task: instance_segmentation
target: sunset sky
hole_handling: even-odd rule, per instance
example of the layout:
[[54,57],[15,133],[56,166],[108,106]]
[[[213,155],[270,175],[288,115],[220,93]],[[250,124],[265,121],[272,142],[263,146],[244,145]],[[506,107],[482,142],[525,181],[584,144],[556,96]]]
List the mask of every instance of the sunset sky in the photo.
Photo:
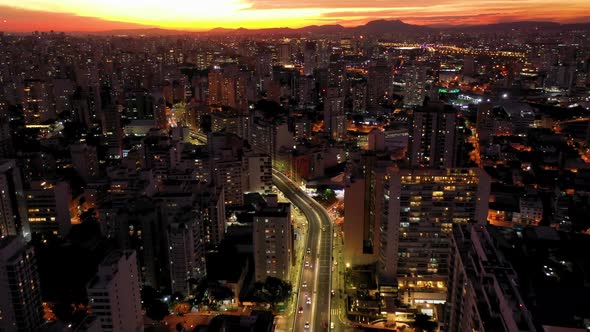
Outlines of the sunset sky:
[[545,20],[565,23],[574,22],[590,22],[590,0],[565,0],[556,5],[556,0],[415,0],[409,1],[385,0],[175,0],[0,0],[0,31],[45,31],[49,30],[64,31],[94,31],[131,28],[154,27],[193,30],[206,30],[218,27],[232,28],[299,27],[315,24],[341,24],[347,26],[359,25],[374,19],[400,19],[407,23],[424,25],[429,24],[457,25],[462,24],[483,24],[509,21],[530,20]]

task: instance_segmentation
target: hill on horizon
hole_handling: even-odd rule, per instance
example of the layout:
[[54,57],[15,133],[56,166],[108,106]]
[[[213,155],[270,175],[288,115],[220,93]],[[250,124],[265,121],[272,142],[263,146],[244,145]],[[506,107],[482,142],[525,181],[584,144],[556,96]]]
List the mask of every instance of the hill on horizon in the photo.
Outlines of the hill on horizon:
[[91,32],[67,32],[71,34],[98,35],[135,35],[162,36],[196,34],[201,35],[214,35],[233,34],[243,36],[264,34],[269,35],[283,34],[290,35],[315,34],[319,35],[334,34],[358,34],[381,35],[389,33],[420,34],[447,31],[460,31],[467,28],[470,32],[495,32],[499,33],[516,30],[522,31],[567,29],[568,28],[590,28],[590,22],[586,23],[564,24],[547,21],[520,21],[478,25],[416,25],[406,23],[399,19],[388,20],[380,19],[371,21],[365,24],[353,27],[346,27],[338,24],[322,25],[312,25],[300,28],[293,28],[285,27],[256,29],[238,28],[227,28],[219,27],[204,31],[198,31],[156,28],[122,29]]

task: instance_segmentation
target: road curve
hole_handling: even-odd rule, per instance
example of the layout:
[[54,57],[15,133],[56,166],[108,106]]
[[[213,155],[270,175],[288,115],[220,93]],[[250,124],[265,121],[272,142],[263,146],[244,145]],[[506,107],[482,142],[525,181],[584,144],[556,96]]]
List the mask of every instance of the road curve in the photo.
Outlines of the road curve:
[[[330,304],[332,252],[332,223],[326,210],[318,203],[303,191],[292,181],[283,174],[273,169],[273,183],[288,199],[302,211],[308,220],[309,224],[307,243],[305,247],[310,249],[310,254],[305,254],[304,261],[311,263],[311,268],[303,267],[300,282],[294,289],[298,292],[296,310],[303,307],[303,313],[295,313],[296,317],[293,328],[294,331],[306,331],[321,332],[330,330]],[[309,329],[305,329],[306,321],[309,325]],[[306,300],[309,296],[311,303]],[[307,284],[303,288],[303,282]]]

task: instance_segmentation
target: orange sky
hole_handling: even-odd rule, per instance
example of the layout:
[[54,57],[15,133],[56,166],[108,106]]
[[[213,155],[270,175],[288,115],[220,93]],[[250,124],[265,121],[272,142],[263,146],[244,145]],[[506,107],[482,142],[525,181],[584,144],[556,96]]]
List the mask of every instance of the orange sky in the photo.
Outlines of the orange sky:
[[242,27],[250,28],[273,27],[298,27],[315,24],[359,25],[375,18],[398,19],[411,24],[481,24],[520,20],[546,20],[560,22],[590,22],[590,0],[564,0],[555,5],[555,0],[418,0],[409,1],[387,0],[237,0],[20,0],[0,0],[0,31],[45,31],[49,30],[64,31],[93,31],[145,27],[155,27],[190,30],[206,30],[217,27],[235,28]]

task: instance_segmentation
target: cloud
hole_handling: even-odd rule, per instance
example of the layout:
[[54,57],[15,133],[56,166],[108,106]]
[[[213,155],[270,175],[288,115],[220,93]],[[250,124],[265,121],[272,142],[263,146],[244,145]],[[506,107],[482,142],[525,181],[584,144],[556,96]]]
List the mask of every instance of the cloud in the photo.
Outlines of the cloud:
[[419,25],[445,25],[468,24],[487,24],[500,22],[506,20],[513,21],[522,19],[522,16],[515,16],[517,15],[508,16],[498,13],[492,13],[469,15],[439,15],[430,13],[415,16],[407,15],[402,16],[398,11],[379,11],[377,12],[372,12],[368,14],[364,12],[331,12],[323,15],[324,19],[328,20],[339,19],[336,23],[341,24],[354,25],[365,24],[368,20],[381,19],[399,19],[407,23]]
[[0,31],[22,32],[41,31],[99,31],[121,29],[148,28],[153,26],[132,23],[112,21],[90,17],[86,17],[64,13],[56,13],[40,11],[20,9],[6,6],[0,6]]
[[[286,0],[243,0],[251,5],[248,9],[258,9],[258,10],[283,8],[284,9],[307,8],[336,9],[349,8],[390,8],[427,9],[434,6],[440,5],[465,3],[467,0],[416,0],[412,2],[395,0],[372,0],[368,1],[354,0],[304,0],[300,1]],[[504,0],[480,0],[479,3],[491,2],[514,3],[527,0],[516,0],[512,1]]]
[[400,19],[407,23],[427,25],[453,25],[476,24],[487,24],[510,21],[546,20],[560,22],[589,22],[579,18],[580,13],[590,12],[590,2],[567,1],[556,10],[554,5],[545,0],[527,0],[507,1],[503,0],[473,1],[438,1],[430,6],[422,8],[414,6],[425,5],[424,1],[411,2],[411,7],[376,8],[361,8],[334,10],[322,13],[322,18],[334,18],[334,23],[345,24],[359,24],[375,19]]
[[236,28],[241,27],[252,28],[289,26],[298,27],[313,24],[340,24],[348,26],[363,24],[374,19],[399,19],[411,24],[483,24],[514,20],[538,20],[546,18],[559,22],[585,22],[583,15],[590,12],[590,0],[562,0],[557,7],[555,0],[417,0],[409,1],[387,0],[165,0],[0,0],[0,30],[26,31],[51,29],[61,31],[125,29],[145,26],[193,30],[206,30],[216,27]]

